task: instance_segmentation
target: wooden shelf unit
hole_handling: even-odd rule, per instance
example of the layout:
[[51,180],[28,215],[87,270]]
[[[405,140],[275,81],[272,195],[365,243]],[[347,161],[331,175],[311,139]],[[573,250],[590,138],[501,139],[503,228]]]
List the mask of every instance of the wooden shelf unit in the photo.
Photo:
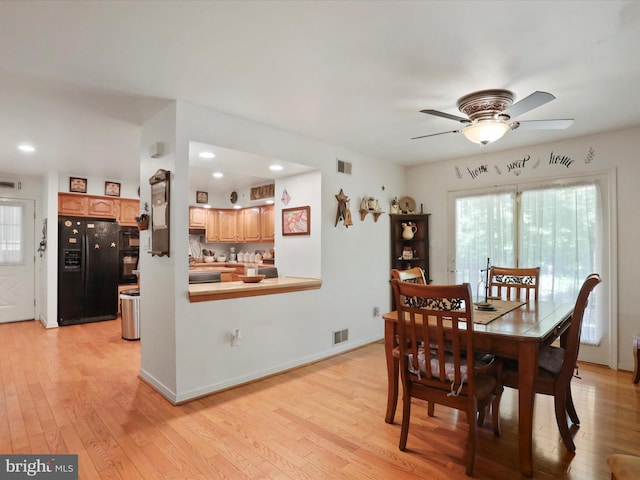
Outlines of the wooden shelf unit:
[[[427,282],[430,283],[429,256],[429,214],[390,214],[390,261],[391,269],[396,269],[403,270],[415,267],[421,267],[424,271]],[[409,222],[414,223],[417,229],[412,239],[408,240],[402,238],[403,229],[402,224]],[[403,258],[403,252],[405,247],[410,247],[414,258],[408,259]]]

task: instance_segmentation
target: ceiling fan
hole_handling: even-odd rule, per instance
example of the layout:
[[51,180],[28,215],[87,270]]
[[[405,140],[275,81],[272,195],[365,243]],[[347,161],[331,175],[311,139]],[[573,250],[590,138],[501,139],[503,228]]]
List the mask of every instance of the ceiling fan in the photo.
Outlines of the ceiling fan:
[[457,107],[467,118],[435,110],[421,110],[421,113],[432,115],[460,122],[465,125],[461,129],[413,137],[412,140],[424,138],[451,133],[462,133],[469,140],[475,143],[485,145],[499,139],[509,130],[522,129],[565,129],[573,124],[574,119],[532,120],[523,121],[511,120],[512,118],[523,114],[557,98],[548,92],[536,91],[520,101],[513,103],[515,97],[512,91],[500,89],[491,89],[470,93],[458,99]]

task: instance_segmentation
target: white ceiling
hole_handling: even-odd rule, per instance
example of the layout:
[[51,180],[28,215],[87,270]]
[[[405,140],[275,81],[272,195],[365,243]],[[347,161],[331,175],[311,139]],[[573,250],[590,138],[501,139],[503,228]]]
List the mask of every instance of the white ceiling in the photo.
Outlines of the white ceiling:
[[[632,1],[347,1],[61,1],[0,1],[0,171],[34,173],[53,169],[80,176],[101,176],[107,179],[138,180],[139,126],[172,99],[182,100],[328,142],[384,160],[409,165],[475,154],[480,149],[458,133],[413,141],[411,137],[459,128],[457,122],[418,113],[428,107],[457,115],[456,99],[467,93],[486,88],[507,88],[520,99],[537,90],[553,93],[557,99],[524,115],[521,119],[576,118],[571,129],[556,131],[512,131],[485,151],[494,151],[640,125],[638,98],[640,82],[640,2]],[[15,149],[20,142],[33,142],[38,151],[27,156]]]

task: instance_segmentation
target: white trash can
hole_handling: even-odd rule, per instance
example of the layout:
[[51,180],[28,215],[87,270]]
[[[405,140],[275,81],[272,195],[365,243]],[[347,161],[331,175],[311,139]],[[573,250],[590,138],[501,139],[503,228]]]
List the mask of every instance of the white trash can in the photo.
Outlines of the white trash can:
[[140,336],[139,302],[140,294],[139,289],[131,289],[122,291],[120,295],[121,302],[122,338],[126,340],[139,340]]

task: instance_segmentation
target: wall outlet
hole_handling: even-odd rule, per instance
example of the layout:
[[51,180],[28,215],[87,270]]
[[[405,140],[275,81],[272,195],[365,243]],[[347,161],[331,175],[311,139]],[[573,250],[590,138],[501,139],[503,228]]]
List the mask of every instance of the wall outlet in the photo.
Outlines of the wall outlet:
[[231,345],[232,347],[236,347],[240,345],[241,333],[239,329],[236,329],[235,332],[231,333]]
[[374,306],[373,309],[373,316],[375,317],[379,317],[381,314],[380,307],[376,306]]

